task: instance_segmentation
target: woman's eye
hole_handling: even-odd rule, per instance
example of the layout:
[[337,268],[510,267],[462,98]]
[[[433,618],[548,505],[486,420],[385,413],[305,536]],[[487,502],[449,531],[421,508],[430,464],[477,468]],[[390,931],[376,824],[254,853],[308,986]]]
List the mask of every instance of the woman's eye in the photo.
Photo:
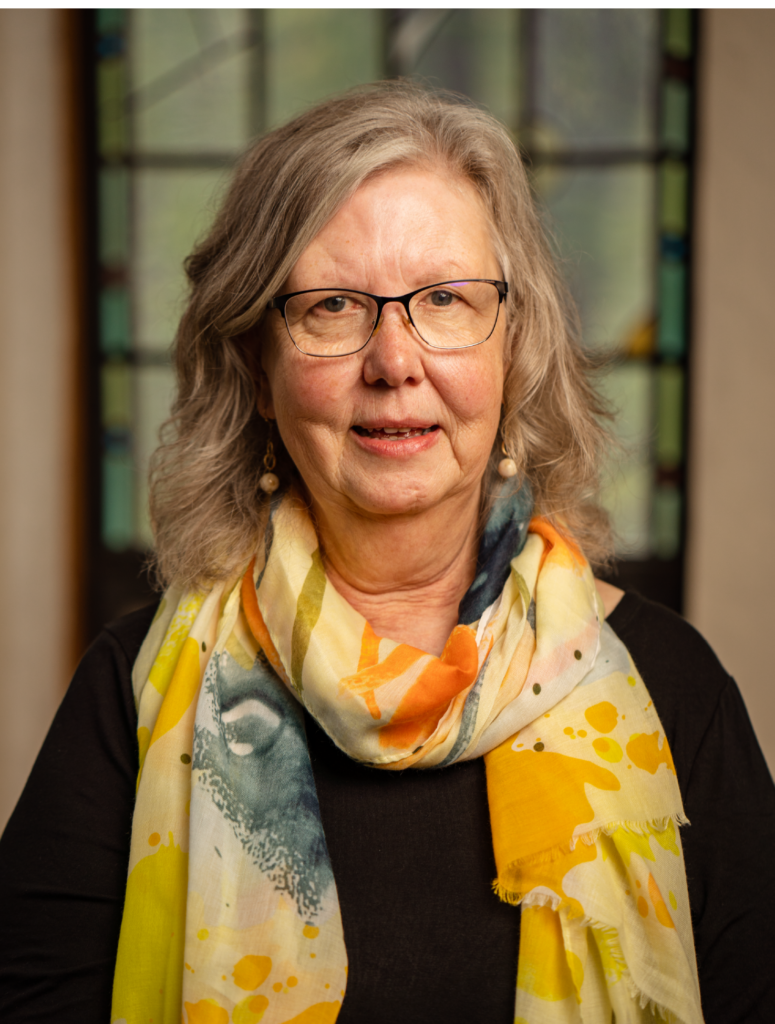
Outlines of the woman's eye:
[[338,296],[330,297],[323,300],[322,305],[326,312],[336,313],[341,312],[345,309],[347,301],[344,297]]
[[451,292],[445,291],[435,291],[430,294],[430,297],[431,304],[438,307],[448,307],[454,302],[455,297]]

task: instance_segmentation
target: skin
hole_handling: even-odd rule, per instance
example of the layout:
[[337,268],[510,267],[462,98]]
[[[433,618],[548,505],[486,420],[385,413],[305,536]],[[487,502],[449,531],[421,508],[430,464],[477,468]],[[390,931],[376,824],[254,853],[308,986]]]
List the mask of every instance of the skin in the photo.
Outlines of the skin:
[[[263,416],[276,419],[280,435],[307,488],[329,580],[370,622],[377,632],[439,655],[457,619],[458,603],[474,579],[481,483],[498,428],[503,390],[506,323],[502,309],[493,335],[481,345],[454,352],[433,350],[418,337],[399,303],[386,305],[377,333],[361,352],[333,359],[309,357],[294,348],[280,314],[271,311],[264,326],[257,403]],[[469,278],[502,279],[484,208],[472,186],[435,167],[392,169],[360,187],[305,250],[280,291],[284,293],[319,287],[342,287],[384,295],[398,295],[441,281]],[[438,427],[430,434],[397,442],[360,437],[354,426],[372,429],[388,426]]]

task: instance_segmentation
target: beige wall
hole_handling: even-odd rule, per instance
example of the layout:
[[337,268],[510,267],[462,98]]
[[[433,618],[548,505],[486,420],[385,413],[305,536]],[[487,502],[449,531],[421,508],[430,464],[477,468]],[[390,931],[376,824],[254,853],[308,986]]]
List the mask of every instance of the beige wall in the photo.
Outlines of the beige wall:
[[73,469],[71,401],[76,364],[73,341],[73,269],[70,257],[67,114],[66,23],[61,12],[0,10],[0,343],[0,639],[2,646],[0,689],[0,830],[16,801],[67,682],[73,637],[73,613],[76,597],[72,584],[73,530],[70,480]]
[[775,102],[775,12],[771,10],[714,10],[705,12],[700,97],[696,266],[696,325],[693,343],[693,392],[687,617],[702,631],[740,685],[771,769],[775,774],[775,672],[772,645],[775,635],[775,544],[772,531],[775,508],[775,134],[772,127]]

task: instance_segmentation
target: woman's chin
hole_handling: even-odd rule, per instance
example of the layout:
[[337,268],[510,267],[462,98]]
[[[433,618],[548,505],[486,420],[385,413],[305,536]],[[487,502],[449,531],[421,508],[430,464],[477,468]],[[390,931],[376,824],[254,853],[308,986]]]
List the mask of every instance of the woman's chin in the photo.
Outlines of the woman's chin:
[[456,491],[453,481],[446,481],[426,475],[383,473],[353,482],[354,486],[346,487],[345,492],[351,507],[367,516],[391,516],[416,515],[436,507]]

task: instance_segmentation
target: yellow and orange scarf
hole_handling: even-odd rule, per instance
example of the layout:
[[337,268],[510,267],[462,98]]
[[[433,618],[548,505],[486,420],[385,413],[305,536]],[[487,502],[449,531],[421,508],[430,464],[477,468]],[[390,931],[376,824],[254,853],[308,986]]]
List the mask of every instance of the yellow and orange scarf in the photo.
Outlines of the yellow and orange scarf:
[[441,767],[455,761],[484,755],[500,897],[523,907],[515,1009],[517,1024],[642,1022],[659,1015],[688,1024],[702,1021],[683,857],[677,825],[685,821],[670,751],[655,708],[625,647],[605,623],[590,568],[581,553],[542,519],[534,519],[500,594],[470,622],[455,627],[440,658],[382,636],[327,582],[313,523],[298,496],[291,492],[274,500],[264,537],[243,579],[202,593],[167,592],[134,667],[140,763],[125,906],[114,983],[112,1024],[334,1024],[346,991],[347,959],[335,885],[324,837],[303,726],[302,703],[339,746],[355,759],[386,769]]

